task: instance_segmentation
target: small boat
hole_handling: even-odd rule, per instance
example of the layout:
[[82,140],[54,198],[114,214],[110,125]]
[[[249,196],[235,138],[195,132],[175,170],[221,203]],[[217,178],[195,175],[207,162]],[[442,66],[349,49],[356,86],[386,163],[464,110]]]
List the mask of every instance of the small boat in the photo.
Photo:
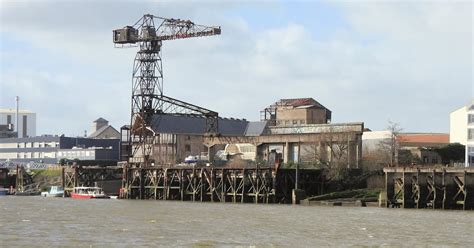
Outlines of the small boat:
[[0,188],[0,196],[4,196],[9,194],[9,189],[5,188]]
[[41,196],[46,197],[62,197],[64,195],[64,191],[62,187],[58,186],[51,186],[50,190],[45,192],[41,192]]
[[110,198],[110,197],[106,195],[100,187],[84,187],[80,186],[82,187],[74,187],[73,191],[70,196],[74,199],[106,199]]
[[196,163],[209,162],[209,158],[207,154],[205,153],[200,154],[202,155],[198,155],[192,156],[194,155],[187,156],[184,160],[184,162],[189,164],[190,163]]

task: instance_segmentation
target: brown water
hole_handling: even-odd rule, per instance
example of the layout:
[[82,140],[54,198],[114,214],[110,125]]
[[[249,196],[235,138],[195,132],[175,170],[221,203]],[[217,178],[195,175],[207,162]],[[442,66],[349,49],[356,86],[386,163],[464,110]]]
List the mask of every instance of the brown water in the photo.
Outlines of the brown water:
[[190,247],[299,247],[342,246],[443,246],[474,247],[474,211],[447,211],[342,207],[238,204],[180,202],[166,201],[106,200],[76,200],[68,198],[53,198],[2,196],[0,200],[0,247],[22,246],[27,247],[76,246],[83,247],[129,247],[133,246]]

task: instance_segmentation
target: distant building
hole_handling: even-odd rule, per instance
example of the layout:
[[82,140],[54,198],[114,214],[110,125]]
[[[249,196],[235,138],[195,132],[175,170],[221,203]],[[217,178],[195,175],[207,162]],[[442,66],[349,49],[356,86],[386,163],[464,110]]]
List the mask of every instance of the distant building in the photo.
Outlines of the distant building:
[[[18,123],[18,127],[14,126],[14,131],[18,130],[18,138],[32,137],[36,136],[36,113],[32,112],[28,110],[19,110]],[[16,109],[0,109],[0,125],[5,125],[16,124]]]
[[261,111],[261,121],[270,121],[270,125],[283,126],[301,125],[310,124],[326,124],[331,122],[331,111],[312,98],[296,98],[294,99],[281,99],[268,107]]
[[[95,157],[96,155],[104,152],[96,150],[107,150],[107,158],[115,160],[119,160],[119,139],[103,139],[81,138],[47,135],[43,136],[23,138],[6,138],[0,139],[0,161],[4,161],[21,162],[26,163],[30,162],[50,164],[54,164],[58,163],[60,158],[77,159],[86,156],[92,157],[92,153],[86,154],[85,152],[93,152]],[[95,149],[95,150],[83,150],[88,148]],[[82,153],[76,153],[79,151],[85,151]]]
[[444,146],[449,144],[449,139],[450,135],[445,133],[399,133],[397,136],[397,140],[401,148],[410,147],[428,147],[435,148]]
[[[383,157],[384,153],[391,152],[387,149],[395,145],[395,164],[408,165],[411,163],[416,161],[405,161],[401,158],[409,152],[420,164],[441,164],[441,157],[433,150],[435,149],[449,144],[449,134],[437,133],[399,133],[394,136],[391,131],[387,130],[385,131],[365,131],[362,136],[363,150],[363,154],[364,158],[369,160]],[[395,143],[391,144],[392,136]]]
[[118,161],[117,148],[112,146],[107,147],[90,147],[86,148],[78,147],[74,147],[70,149],[59,149],[57,153],[57,158],[59,162],[61,159],[74,160],[76,159],[81,160],[86,160],[91,161],[89,160],[112,161]]
[[442,160],[440,155],[434,151],[435,149],[449,144],[449,134],[439,133],[401,133],[397,135],[397,140],[400,150],[410,151],[412,155],[420,159],[421,164],[441,164]]
[[0,138],[10,138],[17,137],[17,132],[14,131],[14,127],[13,124],[3,125],[5,124],[0,124]]
[[380,148],[381,144],[387,143],[390,141],[392,136],[392,132],[387,130],[383,130],[385,131],[364,131],[362,136],[363,156],[367,155],[372,152],[376,151]]
[[108,121],[102,118],[99,118],[93,122],[92,129],[92,133],[88,136],[89,138],[106,139],[112,138],[113,139],[120,139],[120,134],[115,128],[108,124]]
[[474,99],[471,103],[456,110],[450,113],[450,143],[458,143],[462,144],[466,146],[465,157],[465,167],[474,166]]

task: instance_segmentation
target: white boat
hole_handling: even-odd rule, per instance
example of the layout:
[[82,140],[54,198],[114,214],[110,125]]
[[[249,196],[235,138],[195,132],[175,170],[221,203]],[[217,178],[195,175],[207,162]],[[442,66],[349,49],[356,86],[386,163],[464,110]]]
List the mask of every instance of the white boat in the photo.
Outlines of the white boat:
[[41,192],[41,196],[46,197],[62,197],[64,195],[64,191],[62,187],[58,186],[51,186],[50,190],[45,192]]
[[194,155],[196,156],[191,155],[185,158],[184,162],[187,163],[196,163],[205,162],[209,162],[209,158],[207,154],[208,153],[201,153],[201,155]]

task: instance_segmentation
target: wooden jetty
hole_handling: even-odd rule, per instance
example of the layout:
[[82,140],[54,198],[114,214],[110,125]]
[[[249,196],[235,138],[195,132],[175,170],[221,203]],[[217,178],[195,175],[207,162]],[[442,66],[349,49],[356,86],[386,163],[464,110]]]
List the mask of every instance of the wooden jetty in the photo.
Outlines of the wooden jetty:
[[195,168],[187,166],[161,167],[157,166],[145,168],[131,167],[126,164],[122,166],[109,167],[89,166],[80,167],[76,166],[63,168],[63,187],[69,192],[73,187],[81,185],[86,186],[91,186],[100,181],[121,179],[122,183],[121,197],[127,199],[179,200],[183,201],[251,203],[292,203],[292,191],[297,183],[299,189],[303,190],[308,194],[322,194],[324,179],[321,170],[300,169],[298,175],[298,182],[296,182],[296,174],[295,169],[276,169],[272,167],[236,168],[212,167],[205,167]]
[[467,168],[461,167],[457,168],[385,168],[387,199],[386,207],[419,208],[444,209],[464,209],[462,210],[474,209],[474,168],[466,167]]

